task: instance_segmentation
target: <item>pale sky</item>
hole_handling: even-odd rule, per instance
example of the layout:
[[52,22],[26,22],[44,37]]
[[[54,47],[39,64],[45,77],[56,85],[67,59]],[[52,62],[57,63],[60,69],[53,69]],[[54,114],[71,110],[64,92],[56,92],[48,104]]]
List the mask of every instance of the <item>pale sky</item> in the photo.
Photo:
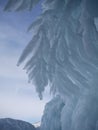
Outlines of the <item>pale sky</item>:
[[49,96],[44,96],[44,98],[41,102],[39,99],[36,93],[33,85],[29,84],[28,85],[27,79],[28,81],[27,76],[23,70],[22,71],[23,66],[19,67],[16,66],[18,59],[21,54],[22,51],[32,37],[32,33],[28,32],[27,34],[27,28],[41,11],[39,6],[31,12],[28,12],[26,11],[18,13],[14,12],[4,12],[3,13],[2,8],[6,0],[0,0],[0,118],[6,118],[6,117],[19,119],[27,121],[32,123],[35,122],[40,121],[40,119],[42,115],[45,103],[49,100]]

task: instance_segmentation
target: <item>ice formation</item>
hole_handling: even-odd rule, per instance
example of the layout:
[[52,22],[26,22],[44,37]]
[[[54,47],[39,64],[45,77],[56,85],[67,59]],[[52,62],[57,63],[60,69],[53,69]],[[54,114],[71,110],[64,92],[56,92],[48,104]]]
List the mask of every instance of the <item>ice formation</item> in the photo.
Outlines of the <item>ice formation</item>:
[[[18,65],[19,65],[26,60],[27,61],[24,68],[27,72],[29,79],[35,86],[40,98],[42,98],[42,94],[47,86],[49,86],[52,93],[60,96],[54,96],[52,100],[46,106],[44,114],[42,118],[42,122],[41,129],[44,130],[98,130],[98,70],[98,12],[98,0],[42,0],[42,13],[37,19],[30,27],[29,30],[32,29],[33,35],[32,39],[23,52],[19,60]],[[5,10],[11,10],[30,9],[41,1],[39,0],[9,0],[9,3],[6,5]]]

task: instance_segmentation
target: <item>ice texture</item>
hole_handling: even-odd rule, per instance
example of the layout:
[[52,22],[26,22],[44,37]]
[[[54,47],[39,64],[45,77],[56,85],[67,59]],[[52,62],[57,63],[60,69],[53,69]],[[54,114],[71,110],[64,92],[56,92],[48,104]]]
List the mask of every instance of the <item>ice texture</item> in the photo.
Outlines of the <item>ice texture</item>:
[[[64,104],[61,98],[59,97],[61,96],[56,96],[56,97],[51,100],[51,101],[47,103],[45,108],[43,118],[42,116],[42,121],[41,128],[39,129],[53,130],[55,127],[55,130],[61,130],[61,122],[60,117],[61,119],[61,113],[62,109],[64,106]],[[51,113],[50,115],[48,114]]]
[[[27,72],[29,79],[31,83],[35,84],[36,91],[38,92],[40,99],[42,99],[42,94],[47,86],[50,87],[50,90],[53,95],[59,95],[58,97],[54,96],[52,100],[46,106],[42,120],[41,130],[98,130],[98,0],[42,0],[42,8],[43,10],[41,14],[36,20],[29,28],[28,30],[32,30],[33,35],[32,39],[23,52],[19,60],[18,65],[25,61],[26,61],[24,68]],[[26,3],[19,3],[22,1],[18,1],[14,3],[10,0],[8,5],[6,6],[6,10],[12,9],[16,10],[20,7],[24,7],[25,10]],[[36,0],[27,1],[29,0],[23,0],[26,2],[28,1],[27,7],[32,1],[36,3]]]
[[14,0],[9,0],[7,4],[4,9],[6,11],[13,11],[11,10],[16,11],[18,11],[27,9],[30,10],[38,3],[39,3],[40,0],[16,0],[12,1]]

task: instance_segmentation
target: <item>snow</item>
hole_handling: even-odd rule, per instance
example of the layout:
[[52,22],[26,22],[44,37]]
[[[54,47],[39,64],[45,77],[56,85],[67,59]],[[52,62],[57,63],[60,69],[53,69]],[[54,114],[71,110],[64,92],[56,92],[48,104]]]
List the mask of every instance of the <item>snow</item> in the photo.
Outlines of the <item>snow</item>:
[[35,128],[39,128],[41,124],[41,122],[36,122],[33,124]]

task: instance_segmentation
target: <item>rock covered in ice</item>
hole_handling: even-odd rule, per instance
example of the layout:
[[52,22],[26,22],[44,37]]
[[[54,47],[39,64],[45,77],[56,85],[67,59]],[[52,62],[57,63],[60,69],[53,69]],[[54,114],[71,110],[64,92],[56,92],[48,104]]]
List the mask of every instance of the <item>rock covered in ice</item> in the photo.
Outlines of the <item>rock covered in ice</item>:
[[36,130],[36,128],[31,124],[24,121],[11,119],[7,118],[3,119],[0,119],[0,130]]

